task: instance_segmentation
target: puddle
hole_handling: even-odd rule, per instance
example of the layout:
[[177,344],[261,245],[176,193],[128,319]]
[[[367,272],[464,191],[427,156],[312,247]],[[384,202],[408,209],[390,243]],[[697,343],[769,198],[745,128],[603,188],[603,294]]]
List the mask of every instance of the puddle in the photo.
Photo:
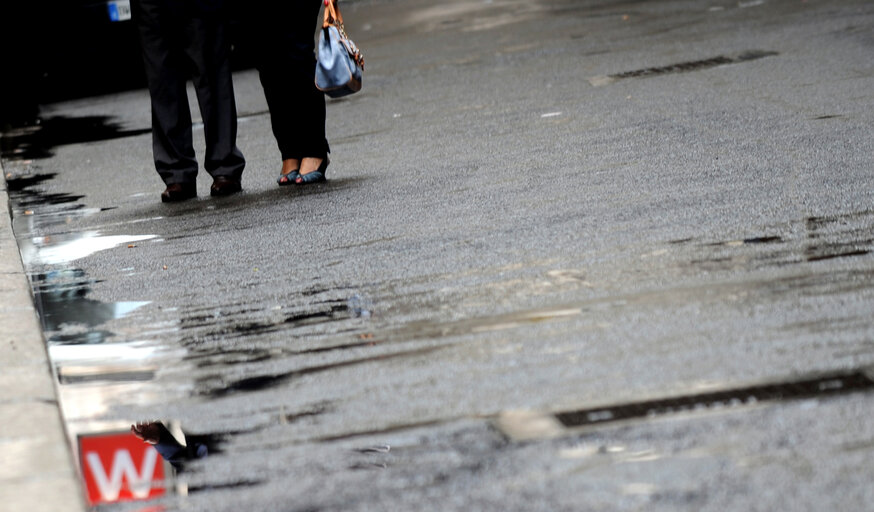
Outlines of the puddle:
[[346,309],[351,316],[361,318],[371,318],[373,306],[371,301],[368,297],[355,293],[347,300]]
[[[13,226],[22,259],[27,269],[44,266],[60,266],[89,256],[98,252],[157,238],[156,235],[102,235],[99,231],[70,232],[70,226],[75,220],[95,215],[112,208],[89,208],[80,202],[84,196],[61,193],[47,193],[37,186],[55,177],[53,173],[20,175],[7,178]],[[59,233],[45,234],[54,231]]]
[[380,361],[417,357],[429,354],[442,349],[442,347],[429,347],[427,348],[408,350],[358,358],[328,364],[308,366],[282,373],[255,376],[238,379],[229,379],[220,374],[200,378],[195,387],[200,395],[214,398],[218,398],[236,393],[249,392],[278,387],[302,376],[329,371],[336,369]]
[[133,422],[126,429],[120,424],[78,435],[75,445],[85,497],[88,505],[93,507],[125,502],[145,502],[159,500],[175,495],[182,496],[205,489],[220,489],[259,485],[263,481],[250,479],[219,482],[206,486],[192,486],[184,477],[188,466],[220,453],[228,434],[193,434],[184,432],[178,422],[149,420]]
[[672,246],[694,249],[690,263],[695,266],[710,270],[754,269],[866,256],[874,252],[874,211],[864,211],[813,217],[787,223],[780,228],[781,234],[773,232],[734,240],[725,240],[713,242],[688,238],[666,242]]
[[206,310],[187,310],[181,315],[180,326],[183,336],[180,342],[186,346],[196,346],[214,340],[226,340],[234,338],[261,335],[283,330],[313,327],[324,324],[346,320],[356,316],[342,300],[335,303],[317,303],[312,306],[313,311],[284,312],[282,308],[265,311],[262,307],[246,308],[241,305],[210,308]]
[[[104,235],[97,231],[75,232],[75,221],[102,212],[81,204],[82,197],[65,194],[46,194],[39,186],[54,178],[53,174],[35,173],[8,179],[14,231],[33,290],[34,301],[48,344],[48,355],[58,383],[59,400],[65,422],[66,433],[74,449],[85,496],[89,505],[96,507],[125,502],[157,502],[143,510],[166,510],[158,501],[192,492],[185,480],[179,477],[190,463],[219,452],[222,438],[214,435],[191,436],[172,423],[148,423],[159,434],[154,443],[146,443],[131,432],[131,424],[119,424],[112,412],[119,405],[159,404],[184,394],[187,390],[164,388],[155,380],[164,360],[180,361],[182,354],[150,340],[130,339],[131,334],[124,332],[118,337],[112,330],[113,323],[136,314],[151,302],[137,300],[105,302],[91,298],[92,290],[99,282],[89,277],[86,271],[71,264],[98,253],[155,239],[155,235]],[[261,482],[219,479],[210,489],[255,485]],[[33,138],[38,142],[63,142],[69,139],[55,138],[49,132]],[[114,135],[96,129],[78,137],[105,137]],[[28,156],[34,148],[22,142]]]
[[[15,214],[13,220],[21,257],[26,269],[41,269],[42,271],[29,274],[34,296],[34,302],[47,338],[51,343],[80,344],[102,343],[112,336],[110,332],[97,328],[110,321],[123,318],[148,303],[143,301],[101,302],[87,297],[95,282],[87,277],[82,269],[69,266],[69,264],[101,251],[156,238],[155,235],[129,235],[101,236],[98,231],[70,232],[53,235],[33,236],[35,234],[68,225],[75,218],[99,213],[100,209],[90,209],[80,204],[55,203],[30,187],[49,179],[51,175],[31,176],[14,191],[10,188],[10,200]],[[49,208],[58,204],[66,205],[61,208]],[[39,206],[50,209],[44,214]],[[26,199],[27,208],[22,205],[22,198]]]
[[[48,340],[54,343],[77,344],[92,344],[105,342],[112,334],[97,328],[112,320],[118,320],[149,303],[144,301],[101,302],[87,297],[94,283],[81,268],[72,268],[69,264],[99,252],[156,238],[156,235],[122,235],[102,236],[98,231],[70,232],[68,226],[74,219],[97,214],[102,210],[87,207],[78,202],[82,197],[59,194],[50,197],[36,186],[53,178],[54,174],[31,174],[8,180],[14,227],[22,260],[29,274],[34,296],[34,302]],[[67,232],[37,236],[48,231],[57,230],[60,225]]]
[[34,294],[34,301],[48,346],[49,357],[59,383],[63,385],[68,384],[119,382],[144,382],[153,380],[158,368],[156,360],[166,350],[147,341],[127,340],[117,337],[114,332],[102,327],[109,322],[124,318],[150,303],[146,301],[101,302],[88,297],[93,283],[81,269],[59,269],[30,276]]
[[[65,193],[48,193],[32,187],[53,179],[56,175],[55,173],[29,173],[23,174],[15,174],[9,173],[6,177],[7,189],[10,195],[12,209],[16,217],[31,217],[34,213],[34,209],[38,207],[42,210],[41,214],[57,214],[55,206],[61,206],[60,210],[67,215],[82,215],[81,211],[86,208],[83,204],[75,204],[85,196]],[[26,219],[31,223],[34,219]]]
[[296,422],[305,418],[320,416],[331,410],[331,404],[328,402],[321,402],[309,408],[295,413],[282,415],[281,418],[283,423],[288,424]]
[[805,226],[807,233],[805,256],[808,261],[818,261],[843,257],[860,256],[869,254],[874,246],[874,211],[867,210],[863,211],[825,216],[813,216],[805,219]]
[[30,277],[34,293],[34,299],[44,331],[48,340],[55,343],[78,344],[103,343],[111,333],[93,329],[111,320],[120,319],[150,303],[145,301],[130,301],[106,303],[88,298],[92,282],[81,269],[63,269],[32,275]]
[[[287,305],[267,305],[249,306],[242,304],[203,306],[182,309],[179,315],[180,344],[188,351],[185,361],[198,368],[202,368],[259,362],[271,359],[306,354],[344,350],[375,345],[371,335],[367,337],[367,327],[374,314],[374,303],[365,293],[345,287],[333,289],[306,289],[287,298]],[[276,349],[227,350],[229,340],[255,336],[278,340]],[[313,343],[289,344],[288,339],[297,340],[319,339],[326,342],[313,347]],[[349,342],[349,336],[358,336],[361,342]]]
[[720,242],[715,242],[708,245],[713,246],[737,246],[759,244],[781,243],[784,242],[783,238],[778,236],[757,236],[759,237],[746,238],[741,240]]
[[151,128],[131,129],[124,129],[109,116],[100,116],[74,117],[57,116],[40,120],[38,125],[6,131],[0,139],[0,156],[8,160],[25,160],[49,158],[54,155],[54,148],[65,145],[110,140],[147,134],[151,132]]
[[[149,421],[141,421],[131,425],[131,434],[148,444],[154,446],[164,460],[171,464],[178,471],[184,471],[186,463],[205,458],[211,454],[221,453],[220,444],[224,441],[226,436],[219,436],[215,434],[199,435],[186,434],[175,422]],[[171,425],[175,433],[168,428],[167,424]]]
[[52,179],[56,176],[56,173],[30,174],[25,174],[17,176],[10,173],[6,178],[7,190],[10,192],[19,192]]
[[[127,317],[150,303],[146,301],[103,302],[89,297],[96,282],[81,268],[73,267],[71,263],[102,251],[155,238],[155,235],[129,235],[102,236],[96,231],[77,232],[69,231],[75,220],[100,213],[103,209],[88,208],[79,202],[82,197],[63,194],[46,195],[39,186],[52,179],[55,174],[26,174],[8,180],[10,203],[13,214],[13,225],[21,256],[31,283],[35,305],[48,345],[49,355],[59,382],[63,384],[90,382],[140,382],[153,380],[156,369],[153,359],[160,349],[144,341],[119,339],[106,325]],[[61,230],[58,234],[42,234]]]
[[120,235],[104,236],[95,230],[67,234],[42,236],[28,239],[19,239],[19,247],[22,258],[26,266],[59,265],[72,262],[92,255],[99,252],[138,242],[156,239],[157,235]]
[[596,307],[612,307],[612,304],[597,304],[593,302],[588,302],[584,305],[559,305],[552,308],[542,308],[534,310],[526,310],[490,316],[484,316],[448,322],[435,322],[427,321],[411,322],[384,334],[382,341],[407,341],[450,337],[515,329],[539,323],[565,320],[580,316],[590,311]]

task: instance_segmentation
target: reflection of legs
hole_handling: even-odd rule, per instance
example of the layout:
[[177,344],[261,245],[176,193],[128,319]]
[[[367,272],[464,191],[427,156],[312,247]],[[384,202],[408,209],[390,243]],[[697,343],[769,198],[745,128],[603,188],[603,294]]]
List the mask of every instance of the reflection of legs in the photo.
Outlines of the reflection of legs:
[[195,66],[194,84],[204,125],[206,143],[205,168],[213,177],[225,176],[239,181],[245,165],[243,155],[236,146],[237,122],[234,94],[229,59],[229,44],[227,40],[225,23],[220,13],[211,13],[201,17],[196,17],[188,21],[186,29],[188,40],[186,51]]
[[259,66],[260,77],[271,114],[271,120],[274,134],[284,161],[303,162],[302,172],[309,167],[316,168],[327,155],[329,150],[325,135],[325,106],[324,95],[314,87],[315,62],[313,33],[321,4],[319,0],[294,1],[279,4],[279,14],[271,10],[269,18],[255,20],[255,34],[259,41],[259,53],[262,57]]
[[177,39],[174,33],[175,23],[173,13],[169,12],[169,7],[163,0],[140,0],[133,4],[141,38],[146,75],[147,75],[152,107],[153,151],[156,169],[165,183],[193,183],[199,170],[192,144],[191,120],[185,84],[186,80],[183,65],[179,54],[173,51],[172,46]]

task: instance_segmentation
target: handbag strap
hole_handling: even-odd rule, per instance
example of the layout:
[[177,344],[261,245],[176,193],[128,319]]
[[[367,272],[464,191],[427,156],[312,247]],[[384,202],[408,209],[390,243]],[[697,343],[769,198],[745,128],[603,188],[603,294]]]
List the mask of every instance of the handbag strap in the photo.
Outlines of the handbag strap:
[[324,10],[324,17],[323,28],[327,28],[331,26],[337,26],[344,34],[345,32],[343,25],[343,19],[337,4],[337,0],[324,0],[325,9]]

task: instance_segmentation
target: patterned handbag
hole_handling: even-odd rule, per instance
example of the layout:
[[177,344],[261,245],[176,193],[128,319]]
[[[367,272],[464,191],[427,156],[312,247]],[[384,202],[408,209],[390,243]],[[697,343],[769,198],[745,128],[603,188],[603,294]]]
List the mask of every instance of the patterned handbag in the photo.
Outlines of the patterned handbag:
[[324,0],[325,7],[323,27],[319,39],[315,80],[316,87],[332,98],[342,97],[359,91],[362,86],[362,73],[364,69],[364,59],[360,51],[347,35],[344,28],[342,16],[337,5],[337,0]]

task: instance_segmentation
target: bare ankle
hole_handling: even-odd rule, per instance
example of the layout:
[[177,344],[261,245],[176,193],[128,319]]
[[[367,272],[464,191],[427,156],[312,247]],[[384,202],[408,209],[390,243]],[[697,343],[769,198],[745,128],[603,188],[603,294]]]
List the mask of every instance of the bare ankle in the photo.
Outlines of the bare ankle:
[[281,174],[287,174],[291,172],[299,169],[301,165],[300,159],[284,159],[282,163],[282,167]]
[[301,162],[301,174],[306,174],[314,171],[319,169],[324,159],[323,158],[305,157]]

